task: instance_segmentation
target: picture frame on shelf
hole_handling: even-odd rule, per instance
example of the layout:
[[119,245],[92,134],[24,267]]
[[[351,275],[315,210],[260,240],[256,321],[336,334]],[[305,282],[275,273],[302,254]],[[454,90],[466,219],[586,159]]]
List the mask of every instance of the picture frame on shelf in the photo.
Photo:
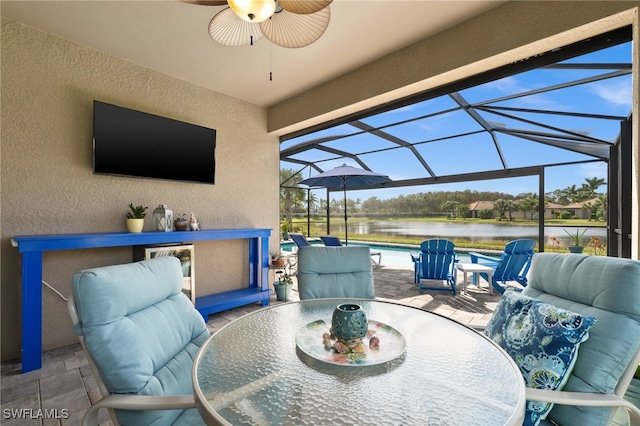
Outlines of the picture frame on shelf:
[[178,245],[172,244],[173,245],[149,246],[134,246],[134,254],[133,261],[147,260],[163,256],[174,256],[180,260],[183,273],[183,278],[182,289],[195,306],[195,285],[194,244],[182,244]]

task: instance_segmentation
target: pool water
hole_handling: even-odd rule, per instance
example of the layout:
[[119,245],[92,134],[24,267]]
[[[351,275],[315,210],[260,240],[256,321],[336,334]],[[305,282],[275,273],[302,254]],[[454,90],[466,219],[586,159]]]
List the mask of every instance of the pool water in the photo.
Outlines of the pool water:
[[[380,252],[382,257],[381,266],[390,266],[406,268],[413,268],[413,262],[409,253],[415,253],[419,251],[419,247],[396,245],[374,244],[376,243],[369,244],[354,242],[350,242],[349,246],[369,246],[372,252]],[[281,242],[281,250],[284,252],[295,252],[297,246],[292,242]],[[456,258],[461,262],[470,262],[470,258],[468,254],[464,252],[456,251]],[[321,241],[309,239],[312,245],[323,245]]]

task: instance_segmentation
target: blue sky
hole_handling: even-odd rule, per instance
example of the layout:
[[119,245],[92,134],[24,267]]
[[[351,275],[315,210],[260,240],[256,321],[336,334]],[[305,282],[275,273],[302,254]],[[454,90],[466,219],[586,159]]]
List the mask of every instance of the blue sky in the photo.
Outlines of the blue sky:
[[[500,169],[502,165],[491,135],[483,130],[480,124],[458,106],[452,97],[446,95],[363,119],[362,122],[415,145],[415,149],[435,174],[441,176]],[[549,111],[575,112],[625,117],[631,112],[631,75],[627,74],[592,82],[540,93],[530,92],[543,88],[617,71],[613,70],[573,69],[537,69],[460,91],[461,98],[471,104],[492,101],[489,106],[531,109]],[[558,134],[556,130],[535,125],[522,120],[541,122],[548,126],[562,128],[606,142],[613,142],[619,133],[619,121],[524,112],[501,111],[522,118],[518,120],[487,111],[480,111],[480,116],[493,127],[504,132],[495,133],[509,169],[553,163],[585,160],[591,157],[513,136],[505,133],[522,130]],[[415,154],[388,141],[363,132],[359,128],[346,124],[284,142],[282,149],[302,142],[327,136],[340,135],[346,136],[322,145],[355,154],[375,172],[386,174],[393,180],[399,180],[426,177],[428,172]],[[410,193],[461,190],[498,191],[513,194],[538,191],[538,178],[529,177],[378,190],[352,191],[348,197],[364,199],[374,196],[384,199]],[[607,166],[603,161],[584,164],[545,168],[545,193],[572,185],[580,186],[588,178],[597,177],[607,179]],[[631,63],[631,42],[569,60],[564,63]],[[337,158],[336,154],[318,150],[299,153],[296,159],[320,161],[319,166],[327,170],[345,163],[358,167],[356,162],[348,158]],[[531,93],[527,96],[501,100],[505,96],[522,93]],[[282,162],[280,167],[298,169],[300,165]],[[400,124],[393,124],[409,118],[424,117],[417,120]],[[324,198],[326,192],[320,189],[317,196]],[[444,140],[437,139],[454,135],[461,136]],[[311,176],[308,169],[304,171],[304,178]],[[458,109],[447,113],[438,112]],[[332,198],[342,196],[335,193]]]

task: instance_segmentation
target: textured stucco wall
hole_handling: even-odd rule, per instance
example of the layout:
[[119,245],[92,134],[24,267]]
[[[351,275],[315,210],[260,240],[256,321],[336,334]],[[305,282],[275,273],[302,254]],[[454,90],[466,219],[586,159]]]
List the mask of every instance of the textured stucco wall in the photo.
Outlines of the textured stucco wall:
[[[18,357],[20,352],[21,259],[17,249],[12,247],[10,240],[15,235],[108,232],[126,232],[124,214],[129,203],[147,205],[151,210],[160,204],[167,204],[175,213],[194,212],[205,228],[261,227],[274,229],[270,243],[278,245],[279,149],[277,137],[266,133],[266,113],[264,109],[130,63],[106,54],[3,19],[1,54],[1,248],[1,326],[2,360]],[[95,99],[217,129],[217,164],[215,185],[210,185],[96,175],[92,171],[92,103]],[[241,287],[247,274],[245,242],[196,242],[196,295],[201,295]],[[43,279],[67,296],[73,274],[81,269],[131,261],[131,248],[113,248],[49,252],[44,255]],[[65,302],[43,285],[45,349],[75,342]],[[144,230],[150,230],[152,221],[147,217]]]

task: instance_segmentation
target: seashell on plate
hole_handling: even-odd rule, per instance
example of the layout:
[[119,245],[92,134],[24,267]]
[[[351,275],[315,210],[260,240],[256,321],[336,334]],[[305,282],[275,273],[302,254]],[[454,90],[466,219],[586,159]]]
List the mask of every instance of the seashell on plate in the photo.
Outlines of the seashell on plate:
[[347,346],[343,343],[339,341],[337,341],[333,344],[333,348],[337,351],[335,352],[341,353],[339,354],[345,353],[349,350],[348,346]]
[[351,352],[356,353],[363,353],[365,352],[365,348],[363,344],[362,343],[358,343],[356,346],[351,349]]
[[380,339],[376,336],[374,336],[370,338],[369,343],[369,348],[372,350],[379,350]]

